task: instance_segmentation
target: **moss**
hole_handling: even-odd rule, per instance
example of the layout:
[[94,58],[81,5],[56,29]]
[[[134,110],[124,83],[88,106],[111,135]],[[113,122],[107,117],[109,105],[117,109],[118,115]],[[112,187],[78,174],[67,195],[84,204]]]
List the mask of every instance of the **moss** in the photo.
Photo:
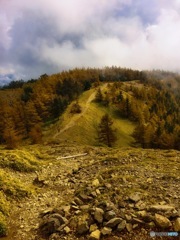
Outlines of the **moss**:
[[12,177],[8,174],[6,173],[2,170],[0,170],[0,189],[6,196],[11,198],[20,199],[20,198],[28,196],[32,191],[28,187],[23,185],[20,181]]
[[0,237],[6,236],[7,234],[7,229],[6,220],[3,214],[0,212]]
[[39,164],[35,156],[31,154],[27,151],[19,150],[13,150],[11,151],[6,151],[0,152],[0,167],[5,168],[9,168],[16,171],[23,172],[30,172],[34,171],[38,168],[38,164]]
[[5,195],[4,192],[0,191],[0,213],[1,211],[4,215],[8,215],[9,210],[10,208],[10,204],[7,200]]

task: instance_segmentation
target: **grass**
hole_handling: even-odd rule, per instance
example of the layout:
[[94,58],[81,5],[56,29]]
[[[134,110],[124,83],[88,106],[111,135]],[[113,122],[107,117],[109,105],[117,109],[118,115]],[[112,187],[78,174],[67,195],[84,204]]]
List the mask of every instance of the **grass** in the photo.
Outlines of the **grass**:
[[23,172],[30,172],[35,171],[38,167],[38,162],[35,156],[34,156],[27,151],[23,150],[12,150],[10,151],[6,150],[2,150],[4,151],[0,151],[0,167],[3,168],[8,168],[16,171]]
[[6,236],[7,234],[6,220],[3,214],[0,212],[0,237]]
[[8,199],[19,199],[23,197],[25,197],[32,193],[32,191],[30,187],[24,185],[21,181],[7,173],[3,170],[1,168],[0,173],[0,190],[5,194]]
[[11,207],[10,207],[13,202],[21,199],[30,195],[34,193],[34,187],[30,184],[26,185],[23,181],[23,177],[19,175],[30,173],[38,169],[40,165],[40,163],[38,159],[42,159],[43,157],[36,147],[34,147],[34,150],[26,149],[22,149],[10,150],[0,149],[0,237],[6,235],[7,231],[6,222],[6,218],[10,211]]
[[60,122],[55,125],[53,130],[55,135],[57,131],[57,128],[62,129],[70,123],[73,123],[71,127],[57,136],[59,140],[64,141],[78,143],[76,144],[91,145],[98,146],[99,144],[97,137],[97,128],[102,116],[107,112],[112,118],[114,123],[113,126],[116,129],[117,141],[113,147],[129,147],[134,143],[134,139],[131,135],[134,129],[135,124],[128,120],[122,118],[117,115],[114,108],[110,107],[106,107],[100,104],[96,103],[92,101],[87,106],[87,102],[89,98],[92,94],[95,94],[95,90],[91,88],[91,90],[84,92],[79,99],[79,103],[82,109],[86,109],[84,114],[70,114],[71,104],[67,109],[61,118]]

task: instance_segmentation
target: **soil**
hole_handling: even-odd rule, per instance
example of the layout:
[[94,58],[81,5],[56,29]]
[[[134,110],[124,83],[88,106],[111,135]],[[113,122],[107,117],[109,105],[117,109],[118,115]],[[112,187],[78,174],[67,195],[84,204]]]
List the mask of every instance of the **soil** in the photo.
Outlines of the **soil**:
[[[98,199],[106,200],[114,202],[118,199],[125,201],[133,192],[140,192],[142,195],[142,201],[148,206],[152,204],[169,204],[174,205],[180,211],[180,153],[174,150],[148,150],[128,148],[117,149],[113,149],[98,147],[57,145],[45,146],[40,146],[40,150],[46,157],[42,162],[42,168],[36,173],[21,174],[15,173],[17,178],[24,182],[31,183],[34,187],[36,191],[33,195],[21,201],[12,203],[10,215],[8,219],[9,235],[2,240],[36,240],[45,239],[40,237],[38,231],[41,220],[40,214],[51,209],[57,209],[63,206],[71,204],[77,192],[82,191],[92,185],[93,179],[99,179],[101,186],[109,184],[108,192],[102,190]],[[122,240],[126,239],[139,240],[151,239],[150,232],[152,229],[139,228],[129,233],[125,231],[121,233],[114,233],[109,237],[103,237],[102,239],[110,240],[117,239]],[[78,237],[73,233],[58,239],[74,240],[79,239],[87,239],[87,236]],[[63,158],[62,157],[82,154],[87,152],[87,155],[77,157]],[[161,231],[158,229],[153,229],[153,231]],[[164,239],[162,236],[157,239]],[[174,238],[164,238],[167,239],[176,239]]]

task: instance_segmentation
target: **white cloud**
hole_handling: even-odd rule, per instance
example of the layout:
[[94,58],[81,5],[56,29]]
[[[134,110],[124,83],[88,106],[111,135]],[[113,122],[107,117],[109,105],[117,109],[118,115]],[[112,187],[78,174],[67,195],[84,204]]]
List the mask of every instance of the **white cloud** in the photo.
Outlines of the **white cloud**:
[[180,0],[174,0],[170,1],[164,0],[155,1],[139,0],[135,1],[131,0],[99,0],[60,0],[38,0],[34,1],[30,0],[0,0],[0,29],[1,33],[0,46],[0,51],[5,58],[0,60],[1,67],[0,73],[6,69],[17,74],[24,74],[28,77],[43,73],[47,70],[50,72],[67,68],[87,66],[98,67],[109,65],[114,65],[142,69],[147,69],[158,68],[168,70],[180,71],[180,55],[178,51],[180,39]]

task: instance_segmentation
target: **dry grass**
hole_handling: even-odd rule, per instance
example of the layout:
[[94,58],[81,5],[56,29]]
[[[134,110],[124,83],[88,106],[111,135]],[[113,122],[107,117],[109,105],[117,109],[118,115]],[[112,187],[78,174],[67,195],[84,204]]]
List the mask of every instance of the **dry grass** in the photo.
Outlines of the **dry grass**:
[[[131,135],[134,129],[135,125],[130,121],[126,119],[120,118],[112,107],[104,107],[103,105],[96,103],[92,101],[87,104],[89,98],[93,95],[95,95],[95,88],[83,93],[79,99],[79,103],[83,110],[84,108],[84,114],[71,114],[70,112],[71,104],[61,118],[58,124],[56,124],[48,135],[54,134],[59,141],[72,142],[79,144],[92,145],[96,146],[100,144],[97,140],[97,128],[102,116],[107,113],[111,116],[114,122],[113,127],[116,129],[117,141],[114,146],[117,147],[127,147],[132,145],[134,141],[133,137]],[[62,133],[61,130],[67,128]],[[59,127],[59,135],[57,130]]]

